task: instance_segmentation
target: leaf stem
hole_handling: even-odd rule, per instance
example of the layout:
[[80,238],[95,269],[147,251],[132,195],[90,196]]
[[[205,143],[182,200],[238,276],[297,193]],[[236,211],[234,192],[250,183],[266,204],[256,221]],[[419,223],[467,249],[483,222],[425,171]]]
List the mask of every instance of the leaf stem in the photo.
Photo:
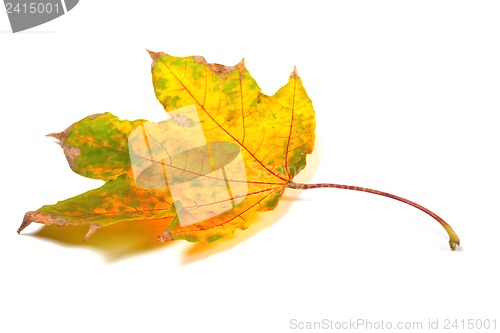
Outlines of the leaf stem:
[[452,228],[440,217],[428,209],[414,202],[409,200],[389,193],[367,188],[355,186],[325,183],[312,184],[308,184],[296,183],[290,180],[287,184],[288,188],[303,190],[307,189],[322,188],[334,188],[358,191],[370,193],[386,197],[400,201],[416,208],[420,210],[429,215],[441,224],[448,234],[450,238],[449,243],[451,250],[455,250],[457,245],[460,245],[460,240],[458,236]]

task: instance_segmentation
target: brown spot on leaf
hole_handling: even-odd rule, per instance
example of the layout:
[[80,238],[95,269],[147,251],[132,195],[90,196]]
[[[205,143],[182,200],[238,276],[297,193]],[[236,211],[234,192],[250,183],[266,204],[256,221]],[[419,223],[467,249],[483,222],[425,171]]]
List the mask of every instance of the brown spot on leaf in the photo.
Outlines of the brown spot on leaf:
[[236,66],[226,66],[218,64],[207,64],[207,67],[212,71],[223,79],[225,79],[226,78],[228,74],[233,73],[236,68]]
[[157,241],[162,242],[166,242],[174,240],[174,239],[168,231],[165,231],[157,237]]
[[63,218],[59,216],[47,213],[36,211],[30,211],[25,214],[22,224],[16,232],[20,233],[29,225],[33,222],[41,223],[46,225],[50,225],[54,224],[60,227],[70,225],[81,225],[84,223],[73,222],[69,222]]
[[[59,143],[63,150],[69,164],[72,169],[73,169],[74,165],[74,159],[79,156],[81,155],[81,151],[79,148],[71,146],[70,145],[65,143],[66,140],[68,136],[68,134],[72,126],[69,126],[65,131],[58,133],[51,133],[46,135],[52,137],[53,137],[60,141]],[[98,115],[93,115],[93,116],[97,116]]]
[[64,153],[71,168],[73,169],[75,165],[74,162],[75,158],[81,156],[81,151],[79,148],[71,146],[67,144],[63,143],[61,145],[63,149]]
[[203,64],[207,64],[207,63],[204,57],[202,56],[195,56],[194,55],[193,60],[195,63]]
[[[76,157],[81,156],[81,150],[66,143],[66,139],[67,139],[70,131],[75,124],[69,126],[65,131],[58,133],[51,133],[46,135],[52,137],[53,137],[60,141],[59,143],[63,149],[64,153],[71,168],[74,169],[74,161]],[[96,114],[85,117],[87,119],[93,119],[103,114]]]
[[205,64],[211,71],[215,73],[223,79],[224,79],[228,76],[227,75],[233,72],[237,69],[241,70],[242,72],[245,68],[244,59],[242,59],[239,63],[234,66],[225,66],[220,64],[214,63],[207,63],[206,59],[204,57],[200,56],[194,56],[193,58],[193,62],[201,64]]
[[151,67],[153,68],[155,66],[157,59],[158,59],[164,55],[166,55],[166,53],[162,52],[157,52],[151,51],[146,49],[150,56],[153,61]]
[[242,58],[240,62],[236,64],[236,66],[240,71],[240,72],[243,76],[243,72],[245,71],[245,58]]
[[84,241],[88,240],[96,231],[100,229],[100,225],[99,225],[96,223],[91,223],[88,231],[83,240]]
[[176,114],[172,115],[172,118],[175,123],[180,126],[185,127],[191,126],[193,123],[194,122],[184,115],[174,115]]

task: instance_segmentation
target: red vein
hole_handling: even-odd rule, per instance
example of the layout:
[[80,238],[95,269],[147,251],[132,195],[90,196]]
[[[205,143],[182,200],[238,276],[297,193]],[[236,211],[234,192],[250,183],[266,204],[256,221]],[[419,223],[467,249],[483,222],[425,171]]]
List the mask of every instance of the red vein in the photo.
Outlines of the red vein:
[[288,155],[291,138],[293,128],[294,114],[295,103],[296,85],[296,81],[294,78],[293,95],[292,104],[291,115],[290,128],[288,137],[287,142],[287,146],[285,156],[285,167],[287,175],[290,180],[290,176],[288,164]]
[[104,119],[114,127],[124,138],[128,140],[128,137],[120,130],[122,129],[120,129],[111,121],[107,115],[109,114],[107,113],[105,114],[104,115]]
[[[123,204],[132,208],[136,211],[139,212],[139,209],[132,205],[120,199],[116,198],[114,199],[119,201]],[[126,212],[134,212],[132,211],[123,211]]]
[[242,212],[234,216],[230,219],[219,225],[222,225],[228,223],[238,217],[239,217],[257,205],[266,198],[274,192],[271,192],[259,200],[254,204],[252,205],[248,208]]
[[287,181],[288,180],[276,174],[269,169],[251,153],[249,149],[245,146],[215,120],[209,112],[205,109],[204,105],[201,105],[200,103],[194,96],[187,88],[184,84],[164,62],[162,63],[170,72],[175,79],[183,86],[185,90],[202,109],[213,122],[223,131],[230,137],[250,154],[252,158],[258,162],[261,166],[271,174],[283,181]]
[[231,197],[232,198],[224,199],[205,204],[191,206],[187,206],[183,208],[195,208],[213,205],[223,203],[228,201],[232,201],[235,199],[243,198],[246,197],[270,191],[275,190],[279,188],[284,186],[277,186],[258,191],[248,193],[244,195],[239,195]]
[[[89,215],[98,216],[107,215],[111,215],[127,213],[134,213],[153,212],[164,211],[170,209],[170,207],[159,208],[143,209],[137,208],[120,200],[124,204],[133,208],[135,210],[115,211],[110,211],[99,213],[86,213]],[[188,209],[201,207],[208,206],[225,202],[236,199],[247,197],[265,192],[272,191],[284,186],[277,186],[270,188],[258,191],[251,192],[244,195],[235,196],[231,198],[217,201],[205,204],[188,206],[184,207],[184,208]],[[167,204],[171,205],[170,203]]]
[[159,141],[147,130],[146,131],[153,140],[162,148],[164,152],[168,155],[170,163],[172,163],[172,159],[170,154],[167,149],[163,146],[163,144]]
[[[153,163],[158,163],[158,164],[167,166],[172,168],[178,170],[195,175],[201,177],[205,177],[210,179],[221,180],[225,180],[222,178],[205,175],[177,167],[173,165],[162,162],[132,153],[128,152],[129,154]],[[234,182],[251,184],[274,185],[283,185],[283,183],[269,182],[258,181],[244,180],[234,180],[232,179],[228,181]],[[101,144],[81,136],[77,135],[77,137],[83,140],[104,148],[108,149],[122,153],[127,154],[127,152],[114,148],[107,146]]]
[[[245,210],[235,215],[230,219],[220,224],[213,224],[215,228],[216,227],[220,227],[218,226],[225,228],[225,226],[224,225],[239,217],[243,219],[244,220],[242,217],[243,214],[250,210],[254,207],[259,204],[270,195],[274,192],[270,192],[270,193],[263,197]],[[205,231],[205,230],[213,228],[214,227],[207,228],[203,228],[202,226],[194,224],[195,225],[191,225],[198,227],[198,230],[192,230],[193,232],[200,231]],[[184,228],[180,227],[178,232],[173,232],[171,233],[177,234],[185,232],[185,230],[181,230]],[[190,226],[185,226],[188,227]]]

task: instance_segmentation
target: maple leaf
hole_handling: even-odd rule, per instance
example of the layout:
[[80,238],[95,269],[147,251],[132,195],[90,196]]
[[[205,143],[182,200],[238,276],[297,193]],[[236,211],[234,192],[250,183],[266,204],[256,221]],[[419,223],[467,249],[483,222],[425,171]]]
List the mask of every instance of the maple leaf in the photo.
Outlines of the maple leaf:
[[[128,220],[163,219],[169,225],[159,240],[182,239],[193,241],[204,240],[213,241],[239,229],[246,229],[254,212],[274,209],[290,180],[306,166],[306,155],[313,151],[315,122],[314,109],[295,70],[286,84],[272,96],[265,96],[242,62],[231,67],[208,63],[201,57],[179,58],[160,53],[150,53],[154,60],[152,70],[155,93],[167,112],[175,111],[170,119],[157,128],[143,120],[123,121],[108,113],[88,117],[74,124],[62,133],[49,134],[59,140],[72,170],[83,176],[108,181],[102,187],[26,214],[21,230],[33,221],[60,226],[90,224],[90,229],[86,239],[101,227]],[[136,129],[145,132],[149,147],[149,152],[133,152],[129,149],[140,151],[138,143],[143,135],[131,136]],[[151,146],[156,141],[159,145],[170,159],[153,156]],[[182,122],[196,122],[202,130],[201,141],[195,132],[185,132],[190,127]],[[180,184],[182,193],[172,197],[171,190]],[[194,115],[178,111],[194,105]],[[170,174],[168,178],[161,177],[163,171]],[[190,159],[194,162],[186,166],[185,159]],[[196,183],[186,181],[194,177]],[[209,156],[203,164],[203,156]],[[186,182],[191,186],[182,186]]]
[[306,157],[313,151],[315,136],[315,117],[312,104],[295,69],[290,76],[288,82],[272,96],[265,96],[242,62],[232,67],[207,63],[203,57],[195,56],[181,58],[168,55],[162,52],[150,52],[152,59],[152,77],[156,97],[170,116],[168,120],[156,124],[143,120],[121,120],[109,113],[90,116],[72,125],[65,132],[49,135],[59,140],[71,169],[83,176],[107,181],[103,186],[66,200],[26,213],[18,233],[33,221],[61,226],[86,224],[90,226],[85,240],[101,227],[124,221],[162,220],[167,227],[157,240],[166,241],[175,239],[214,241],[239,229],[246,229],[257,212],[275,209],[286,188],[305,189],[328,187],[362,191],[389,197],[407,203],[429,214],[445,228],[450,237],[450,246],[454,250],[460,239],[443,219],[425,208],[406,199],[387,193],[360,187],[335,184],[298,184],[292,180],[306,165]]

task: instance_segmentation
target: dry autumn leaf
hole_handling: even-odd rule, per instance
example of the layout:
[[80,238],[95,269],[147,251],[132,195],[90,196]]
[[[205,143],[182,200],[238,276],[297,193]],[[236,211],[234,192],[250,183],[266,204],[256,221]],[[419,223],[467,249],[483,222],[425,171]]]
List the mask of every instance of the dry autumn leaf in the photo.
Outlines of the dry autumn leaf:
[[335,184],[297,184],[292,180],[306,165],[306,156],[313,151],[315,136],[315,116],[311,101],[307,95],[297,71],[293,71],[287,83],[271,97],[263,93],[242,62],[230,67],[208,63],[200,56],[180,58],[161,53],[149,52],[153,60],[152,69],[153,83],[156,96],[170,116],[168,120],[158,123],[151,123],[145,120],[128,121],[119,119],[110,113],[93,115],[79,121],[61,133],[48,134],[59,140],[69,164],[73,171],[83,176],[107,181],[102,187],[25,214],[19,233],[32,222],[62,226],[89,224],[86,239],[99,229],[114,223],[128,221],[163,220],[167,229],[157,238],[162,242],[175,239],[214,241],[239,229],[246,229],[257,212],[275,209],[286,188],[305,189],[328,187],[362,191],[389,197],[416,207],[436,219],[448,232],[452,251],[459,243],[459,238],[446,222],[427,209],[406,199],[387,193],[360,187]]

